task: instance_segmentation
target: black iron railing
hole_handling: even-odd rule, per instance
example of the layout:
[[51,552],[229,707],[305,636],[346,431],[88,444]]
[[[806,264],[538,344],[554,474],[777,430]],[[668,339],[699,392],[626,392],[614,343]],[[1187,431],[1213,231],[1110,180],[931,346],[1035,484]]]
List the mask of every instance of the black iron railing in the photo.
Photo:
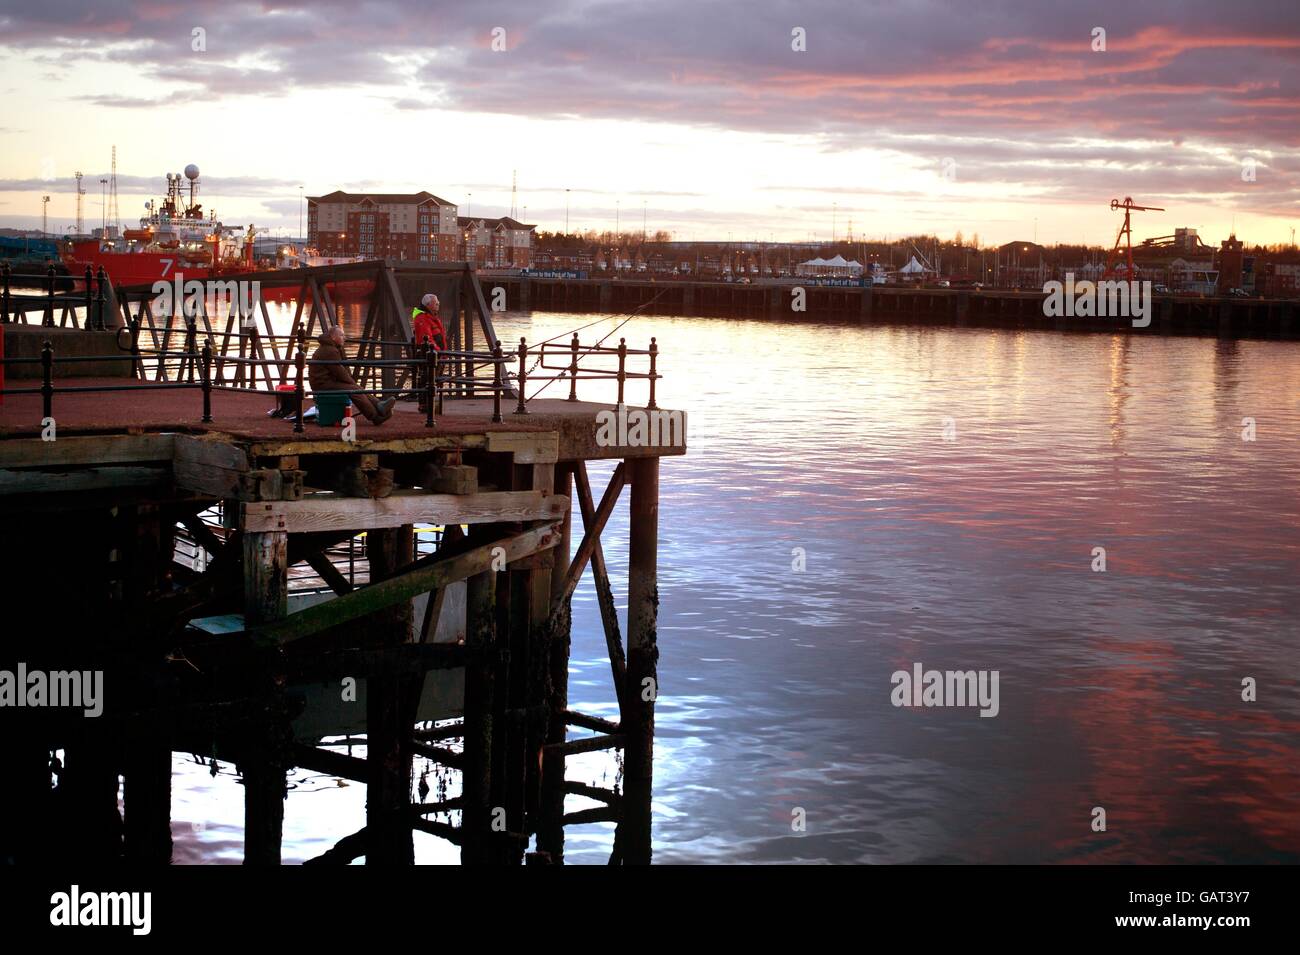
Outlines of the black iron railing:
[[[71,276],[59,274],[53,265],[48,267],[44,276],[17,276],[23,286],[40,285],[44,288],[38,293],[15,290],[15,277],[9,263],[0,263],[0,324],[39,324],[45,327],[67,327],[103,330],[112,327],[111,317],[114,310],[114,295],[111,283],[102,266],[95,272],[89,265],[85,269],[82,290],[68,289],[60,290],[60,286],[69,285],[74,281]],[[39,314],[39,322],[30,321],[33,314]]]

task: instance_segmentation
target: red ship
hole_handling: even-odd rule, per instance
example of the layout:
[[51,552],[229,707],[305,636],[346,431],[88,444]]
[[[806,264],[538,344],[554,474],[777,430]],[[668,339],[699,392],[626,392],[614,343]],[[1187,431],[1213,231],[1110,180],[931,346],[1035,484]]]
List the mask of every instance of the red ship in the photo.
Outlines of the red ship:
[[[286,246],[271,258],[256,259],[254,252],[255,228],[250,224],[245,235],[240,228],[223,226],[213,212],[206,215],[197,199],[199,169],[191,163],[183,172],[188,184],[188,201],[182,190],[186,187],[181,174],[166,174],[167,195],[159,204],[148,202],[149,215],[140,218],[139,227],[122,230],[120,235],[110,226],[102,237],[67,240],[62,246],[61,259],[79,288],[87,266],[97,273],[101,266],[114,286],[148,285],[174,281],[178,272],[187,280],[230,279],[245,274],[273,269],[348,263],[359,259],[324,258]],[[331,294],[335,301],[354,301],[367,297],[373,290],[373,280],[331,283]],[[298,287],[262,289],[261,298],[273,302],[292,301],[298,294]]]

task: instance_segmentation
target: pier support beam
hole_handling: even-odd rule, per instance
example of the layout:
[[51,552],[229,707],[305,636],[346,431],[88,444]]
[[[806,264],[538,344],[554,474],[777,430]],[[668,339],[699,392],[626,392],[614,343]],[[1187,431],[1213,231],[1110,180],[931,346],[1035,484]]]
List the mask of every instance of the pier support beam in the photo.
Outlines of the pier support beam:
[[[405,720],[413,711],[402,698],[403,681],[395,669],[381,668],[368,674],[366,701],[367,757],[367,865],[411,865],[414,861],[412,830],[409,824],[410,785],[412,756],[408,742],[412,728]],[[368,553],[372,581],[393,576],[413,560],[413,526],[408,524],[395,529],[375,529],[368,532]],[[372,615],[378,645],[389,647],[409,642],[412,621],[411,602],[406,601]]]
[[626,461],[631,480],[628,612],[628,662],[625,698],[627,709],[623,729],[626,735],[623,814],[619,827],[616,850],[623,864],[649,864],[651,860],[651,800],[655,701],[658,694],[657,667],[657,562],[659,458],[639,458]]
[[132,864],[165,865],[171,862],[173,845],[170,823],[172,756],[167,739],[137,727],[142,737],[128,740],[123,774],[124,842],[126,860]]
[[497,663],[492,655],[496,648],[496,571],[490,570],[468,577],[466,604],[466,646],[471,658],[465,674],[465,728],[463,786],[462,790],[463,810],[461,856],[462,864],[481,864],[492,861],[492,777]]
[[[565,578],[570,556],[572,533],[572,510],[570,506],[559,529],[559,542],[551,552],[553,561],[549,584],[550,621],[547,702],[549,713],[546,741],[548,746],[565,743],[567,733],[568,670],[571,638],[571,595],[566,593]],[[563,829],[565,762],[563,754],[547,748],[544,752],[542,767],[542,789],[537,838],[537,849],[548,854],[553,865],[561,863],[563,858]],[[573,491],[573,471],[571,465],[557,464],[554,492],[571,499]]]
[[[274,672],[252,674],[255,686],[268,697],[265,726],[249,728],[246,746],[240,760],[245,792],[245,865],[280,865],[285,791],[286,756],[284,742],[288,728]],[[287,565],[288,533],[281,531],[243,533],[244,611],[246,624],[261,624],[281,618],[287,613]]]

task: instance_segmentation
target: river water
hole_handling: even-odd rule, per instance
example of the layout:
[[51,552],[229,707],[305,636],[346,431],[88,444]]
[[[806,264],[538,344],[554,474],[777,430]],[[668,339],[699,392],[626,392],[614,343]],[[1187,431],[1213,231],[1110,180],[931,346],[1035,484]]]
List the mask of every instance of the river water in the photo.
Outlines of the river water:
[[[656,862],[1300,862],[1300,344],[1143,336],[642,317],[620,331],[635,348],[657,335],[662,353],[659,404],[688,411],[690,454],[661,464],[659,678],[653,831]],[[178,758],[173,815],[177,862],[241,860],[242,793],[229,766],[217,773]],[[364,823],[364,788],[300,771],[286,805],[285,861],[313,856]],[[982,718],[977,707],[895,707],[893,673],[923,669],[998,671],[997,716]],[[576,594],[570,705],[595,715],[615,715],[594,590],[587,579]],[[497,318],[502,338],[538,340],[593,320],[583,342],[615,329],[618,318],[535,313]],[[613,826],[598,824],[567,829],[567,861],[605,863]],[[604,537],[616,594],[625,594],[626,494]],[[569,777],[609,785],[618,773],[610,753],[571,759]],[[456,861],[456,849],[417,832],[419,862]],[[598,496],[610,468],[595,467],[591,478]]]

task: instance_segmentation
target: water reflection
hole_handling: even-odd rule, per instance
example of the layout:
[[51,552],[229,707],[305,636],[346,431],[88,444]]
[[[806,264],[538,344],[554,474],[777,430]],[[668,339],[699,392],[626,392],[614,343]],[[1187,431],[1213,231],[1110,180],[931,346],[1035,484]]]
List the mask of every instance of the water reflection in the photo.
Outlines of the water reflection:
[[[619,333],[638,346],[656,334],[662,351],[659,404],[689,411],[691,454],[662,465],[660,679],[654,810],[656,861],[1017,862],[1300,861],[1300,692],[1294,677],[1300,580],[1300,401],[1295,390],[1300,344],[1183,338],[658,318],[636,320]],[[890,673],[919,661],[943,669],[999,669],[1003,699],[996,720],[962,709],[896,709],[889,704]],[[296,789],[287,802],[285,860],[308,857],[364,821],[364,791],[326,784],[312,792]],[[600,716],[614,713],[595,592],[585,580],[575,598],[571,704]],[[234,781],[189,768],[177,791],[198,819],[227,807],[235,816],[190,839],[178,822],[178,853],[228,859],[240,812]],[[506,314],[499,319],[501,338],[539,340],[592,320],[590,316]],[[567,830],[567,861],[605,863],[610,852],[611,824]],[[592,754],[570,764],[570,777],[608,783],[618,772],[611,754]],[[626,550],[606,543],[615,594],[626,592]],[[434,839],[416,834],[420,862],[455,858]],[[612,519],[606,542],[626,539],[625,502]],[[1241,679],[1258,680],[1259,702],[1241,702]],[[1241,417],[1257,418],[1258,441],[1241,441]],[[1108,832],[1090,831],[1095,806],[1107,809]],[[1106,548],[1107,572],[1093,572],[1094,547]],[[806,812],[807,832],[791,830],[795,811]],[[794,548],[803,548],[806,571],[792,570]],[[943,440],[943,418],[955,423],[955,441]],[[589,330],[598,338],[618,322],[614,318]]]

